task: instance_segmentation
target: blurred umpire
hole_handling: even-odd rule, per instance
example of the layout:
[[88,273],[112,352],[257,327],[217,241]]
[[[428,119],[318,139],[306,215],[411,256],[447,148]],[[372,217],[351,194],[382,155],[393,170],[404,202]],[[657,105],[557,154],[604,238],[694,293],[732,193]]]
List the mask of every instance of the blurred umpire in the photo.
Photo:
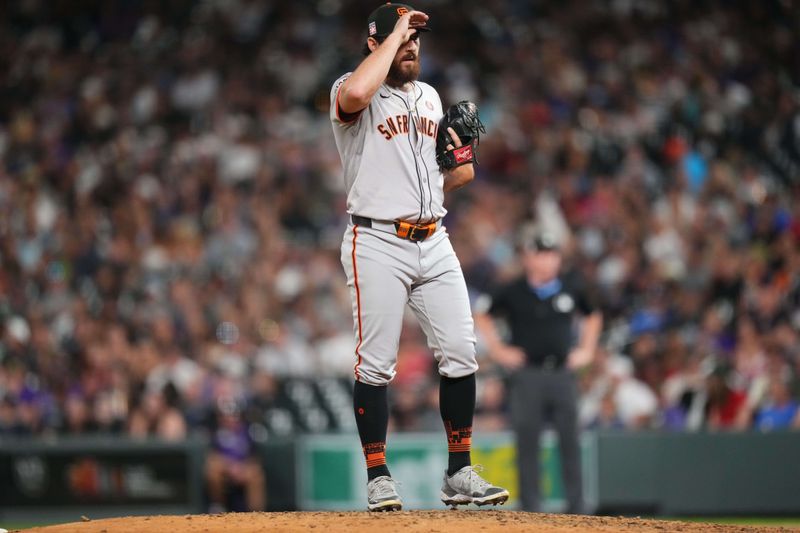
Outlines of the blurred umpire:
[[[602,326],[602,317],[580,277],[575,273],[561,271],[562,253],[552,234],[540,230],[523,241],[522,254],[524,272],[521,277],[501,287],[490,297],[482,297],[476,305],[476,325],[486,344],[492,359],[511,371],[508,383],[512,423],[517,445],[521,508],[528,511],[539,511],[540,456],[539,439],[544,424],[551,421],[558,433],[562,472],[568,505],[566,511],[570,513],[584,513],[578,437],[576,369],[589,364],[593,359]],[[493,318],[504,318],[510,330],[510,343],[506,344],[498,333]],[[576,336],[576,314],[583,319]]]

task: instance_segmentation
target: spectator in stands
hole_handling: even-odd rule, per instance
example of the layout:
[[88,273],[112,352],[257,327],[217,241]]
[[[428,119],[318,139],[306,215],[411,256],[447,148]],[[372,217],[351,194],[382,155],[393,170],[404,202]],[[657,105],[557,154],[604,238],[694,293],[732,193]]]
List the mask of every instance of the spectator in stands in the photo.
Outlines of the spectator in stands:
[[728,365],[720,364],[711,373],[706,380],[707,393],[706,416],[706,428],[713,430],[740,430],[749,426],[749,414],[746,404],[747,397],[745,393],[732,388],[729,383],[731,369]]
[[131,436],[138,438],[154,437],[169,441],[176,441],[183,440],[187,434],[187,427],[184,417],[177,407],[177,391],[173,385],[169,384],[162,389],[148,389],[143,392],[139,405],[135,406],[130,416],[128,427],[128,431]]
[[77,434],[88,433],[93,430],[93,424],[92,413],[87,400],[80,390],[76,389],[71,391],[67,394],[64,410],[65,420],[63,431],[68,434],[79,435]]
[[585,426],[587,429],[604,430],[618,430],[625,429],[625,424],[617,412],[613,391],[609,391],[602,397],[599,410],[595,418]]
[[[644,382],[633,376],[633,364],[623,356],[616,356],[608,361],[607,371],[609,376],[609,394],[612,394],[616,415],[610,412],[605,414],[613,424],[618,417],[626,429],[647,429],[654,424],[658,407],[658,399],[654,391]],[[603,406],[606,400],[604,394],[598,419],[603,416]]]
[[278,398],[278,389],[279,385],[276,377],[269,373],[262,370],[255,373],[251,376],[249,386],[249,393],[246,404],[245,418],[249,424],[259,426],[267,429],[269,425],[269,417],[272,410],[279,407]]
[[120,399],[111,392],[107,391],[102,391],[95,396],[92,414],[95,424],[94,431],[106,434],[121,434],[124,432],[127,420],[127,411],[126,406],[122,406],[117,403]]
[[[126,2],[124,23],[109,15],[104,1],[75,2],[0,2],[0,291],[0,391],[5,421],[17,430],[89,432],[108,427],[108,415],[141,425],[143,413],[121,401],[148,381],[154,388],[172,380],[194,429],[202,426],[202,412],[216,401],[215,371],[247,373],[260,366],[282,381],[295,377],[348,376],[353,367],[349,299],[337,277],[343,191],[338,156],[326,127],[327,89],[354,46],[330,39],[363,12],[357,2],[329,2],[324,15],[300,2]],[[447,5],[432,3],[428,11],[444,38],[433,44],[423,77],[436,81],[446,102],[476,99],[487,127],[474,186],[448,200],[458,205],[445,220],[472,294],[517,276],[512,236],[523,220],[544,217],[575,237],[575,267],[601,288],[600,304],[613,342],[608,349],[636,359],[633,398],[648,410],[636,425],[695,429],[703,424],[704,385],[696,385],[696,365],[712,352],[737,367],[731,384],[749,395],[748,409],[758,409],[768,379],[762,355],[774,349],[790,360],[791,398],[800,400],[800,191],[794,181],[800,170],[797,40],[793,2],[594,2],[576,11],[569,3],[485,2],[466,0],[460,17],[444,16]],[[605,398],[606,370],[587,387],[593,420]],[[674,395],[661,392],[672,375],[688,379]],[[669,338],[677,329],[687,348],[678,358]],[[648,390],[661,393],[662,404],[651,409]],[[108,385],[114,371],[126,376],[125,384]],[[629,409],[623,405],[616,412],[626,421]],[[36,394],[22,401],[23,388]]]
[[15,406],[10,397],[4,396],[0,400],[0,435],[10,436],[18,433],[18,425]]
[[757,412],[755,416],[755,428],[761,431],[783,430],[793,428],[800,428],[800,403],[791,397],[789,388],[785,380],[779,377],[775,377],[770,381],[769,390],[765,403]]
[[[211,440],[212,446],[206,460],[205,474],[209,499],[209,513],[219,513],[227,510],[240,511],[263,511],[266,507],[266,483],[262,465],[250,434],[248,425],[243,416],[242,407],[238,401],[231,397],[222,397],[217,401],[216,422]],[[236,496],[231,493],[235,490],[243,490],[244,502],[237,501]]]
[[43,432],[45,425],[43,406],[43,398],[36,391],[30,390],[23,390],[19,398],[18,410],[19,422],[26,434],[31,435],[39,434]]
[[672,373],[663,383],[661,389],[661,401],[663,408],[663,425],[665,429],[696,431],[703,425],[705,416],[707,366],[711,363],[710,358],[703,358],[694,354],[682,360],[677,371]]
[[658,400],[654,392],[643,382],[634,377],[633,360],[621,354],[613,354],[602,348],[597,351],[595,361],[582,377],[581,387],[582,392],[579,410],[579,418],[583,427],[607,427],[613,429],[620,425],[627,429],[643,429],[653,426],[657,412]]

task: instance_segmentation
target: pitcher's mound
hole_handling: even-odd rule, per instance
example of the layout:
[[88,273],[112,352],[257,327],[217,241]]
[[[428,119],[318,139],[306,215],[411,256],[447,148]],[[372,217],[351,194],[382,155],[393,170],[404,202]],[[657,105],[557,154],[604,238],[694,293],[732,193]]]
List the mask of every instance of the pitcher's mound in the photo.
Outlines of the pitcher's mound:
[[495,510],[461,511],[409,511],[388,513],[344,512],[235,513],[215,515],[198,515],[130,517],[85,521],[26,530],[31,532],[54,533],[80,532],[85,533],[109,533],[124,532],[139,533],[228,532],[232,533],[269,532],[309,532],[330,533],[342,531],[347,533],[430,532],[447,533],[518,532],[574,533],[588,531],[623,532],[727,532],[790,531],[782,528],[750,527],[627,518],[561,515]]

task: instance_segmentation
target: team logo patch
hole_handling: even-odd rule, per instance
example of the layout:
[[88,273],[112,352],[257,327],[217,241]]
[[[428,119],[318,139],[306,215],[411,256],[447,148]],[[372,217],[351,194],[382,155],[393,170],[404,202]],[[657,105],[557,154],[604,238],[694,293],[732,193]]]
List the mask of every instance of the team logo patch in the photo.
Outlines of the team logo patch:
[[397,9],[397,13],[399,16],[403,16],[404,14],[408,13],[408,9],[404,7],[398,7]]
[[370,36],[375,35],[377,32],[376,23],[377,22],[373,21],[369,23],[369,28],[368,26],[369,34]]
[[554,308],[559,312],[564,313],[569,313],[574,309],[575,305],[574,299],[570,295],[565,293],[562,293],[554,298],[553,303]]
[[430,110],[432,111],[434,108],[432,103],[428,100],[425,101],[425,106]]

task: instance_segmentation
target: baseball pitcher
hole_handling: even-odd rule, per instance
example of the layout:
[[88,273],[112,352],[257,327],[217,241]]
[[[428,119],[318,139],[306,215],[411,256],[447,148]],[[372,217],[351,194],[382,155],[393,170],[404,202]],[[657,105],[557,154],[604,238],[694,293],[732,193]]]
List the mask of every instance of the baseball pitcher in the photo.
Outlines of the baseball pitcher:
[[350,221],[341,244],[341,258],[351,292],[356,345],[354,411],[368,471],[368,510],[373,511],[400,510],[403,504],[387,465],[385,453],[388,421],[387,386],[395,375],[396,359],[405,305],[409,304],[419,321],[437,361],[440,378],[440,408],[448,443],[449,458],[440,495],[445,505],[505,503],[510,493],[485,481],[471,465],[470,452],[475,395],[476,360],[474,327],[463,273],[442,223],[444,193],[462,187],[474,178],[473,160],[482,126],[473,103],[460,102],[444,113],[437,90],[418,80],[420,69],[421,34],[428,31],[426,14],[404,4],[387,3],[368,16],[365,58],[355,70],[336,79],[331,91],[330,117],[344,172]]

